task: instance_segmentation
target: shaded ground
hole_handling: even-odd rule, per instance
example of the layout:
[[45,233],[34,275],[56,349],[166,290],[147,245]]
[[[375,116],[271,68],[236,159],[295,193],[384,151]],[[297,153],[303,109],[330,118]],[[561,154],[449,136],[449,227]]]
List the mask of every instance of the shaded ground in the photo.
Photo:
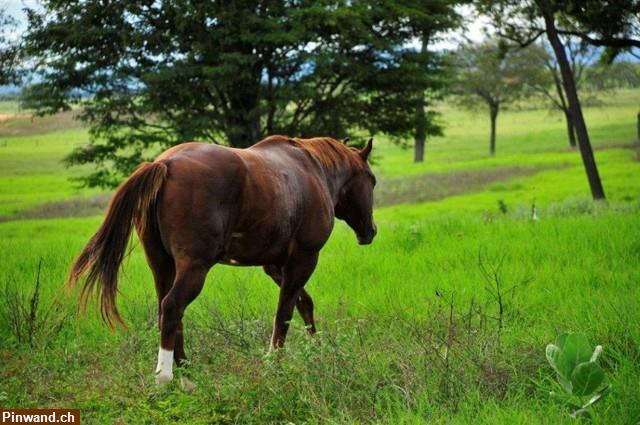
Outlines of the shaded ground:
[[[593,144],[591,148],[595,151],[600,151],[612,149],[628,149],[632,150],[640,148],[640,143],[633,141],[624,142],[616,141],[605,141],[598,144]],[[574,152],[578,153],[579,151],[578,147],[573,148],[569,146],[564,146],[550,149],[546,149],[547,152]]]
[[531,176],[549,167],[502,167],[493,169],[468,170],[445,173],[430,173],[414,176],[407,176],[382,179],[376,188],[375,197],[376,207],[385,206],[402,203],[417,203],[437,200],[456,195],[479,190],[491,183],[518,177]]

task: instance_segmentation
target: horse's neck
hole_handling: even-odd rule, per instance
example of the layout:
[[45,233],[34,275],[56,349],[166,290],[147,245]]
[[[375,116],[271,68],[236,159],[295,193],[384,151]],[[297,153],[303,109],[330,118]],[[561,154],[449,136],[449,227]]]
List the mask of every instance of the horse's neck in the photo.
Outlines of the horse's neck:
[[327,138],[315,138],[317,139],[300,140],[303,142],[302,146],[315,158],[322,169],[328,190],[331,198],[335,204],[338,200],[342,188],[353,175],[354,171],[353,169],[354,165],[353,159],[349,157],[352,153],[345,147],[334,140],[330,140]]
[[331,199],[333,200],[334,207],[337,202],[342,188],[349,181],[353,174],[352,167],[346,159],[337,167],[333,167],[323,166],[326,184],[330,194]]

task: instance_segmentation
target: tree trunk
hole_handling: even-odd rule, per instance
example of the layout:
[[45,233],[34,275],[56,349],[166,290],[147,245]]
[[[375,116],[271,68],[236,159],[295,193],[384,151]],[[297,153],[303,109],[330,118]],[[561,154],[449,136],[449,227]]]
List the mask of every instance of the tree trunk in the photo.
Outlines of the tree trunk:
[[570,112],[572,117],[580,151],[593,198],[597,200],[600,199],[605,199],[605,195],[597,168],[578,96],[572,71],[568,61],[564,47],[559,38],[555,25],[555,19],[551,8],[547,0],[537,0],[537,3],[543,15],[545,21],[547,37],[553,49],[561,71],[564,89],[569,105]]
[[253,95],[238,95],[231,98],[231,105],[230,112],[227,116],[227,131],[226,131],[230,146],[238,148],[246,148],[261,140],[260,119],[258,109],[257,98]]
[[499,105],[490,105],[490,118],[491,122],[490,145],[490,155],[495,157],[496,147],[496,125],[497,117],[499,110]]
[[565,119],[567,128],[567,132],[569,143],[571,148],[575,149],[576,147],[575,129],[570,111],[566,99],[564,95],[564,91],[561,80],[557,73],[555,66],[552,71],[554,82],[555,87],[558,95],[559,101],[559,106],[565,115]]
[[416,122],[414,152],[414,162],[423,162],[424,158],[424,154],[426,134],[426,115],[424,109],[424,93],[421,93],[420,96],[421,100],[418,101],[419,104],[416,111]]
[[423,162],[424,160],[424,149],[425,143],[424,139],[420,140],[416,138],[415,142],[414,151],[414,162]]
[[[424,109],[425,105],[425,94],[423,89],[418,95],[416,109],[415,135],[414,154],[414,162],[424,162],[424,155],[426,135],[426,114]],[[421,53],[421,59],[420,57],[421,64],[426,65],[424,58],[427,54],[428,43],[429,39],[428,35],[423,34],[420,55]]]
[[[264,68],[255,63],[248,68],[246,73],[242,73],[232,87],[228,94],[228,107],[225,112],[225,132],[229,140],[230,146],[238,148],[246,148],[261,140],[261,117],[260,96],[262,95],[261,84]],[[245,42],[240,42],[228,47],[230,51],[237,52],[248,57],[253,52],[253,46]]]
[[569,109],[564,111],[567,129],[567,133],[569,142],[571,148],[575,149],[577,145],[575,135],[575,131],[571,115]]

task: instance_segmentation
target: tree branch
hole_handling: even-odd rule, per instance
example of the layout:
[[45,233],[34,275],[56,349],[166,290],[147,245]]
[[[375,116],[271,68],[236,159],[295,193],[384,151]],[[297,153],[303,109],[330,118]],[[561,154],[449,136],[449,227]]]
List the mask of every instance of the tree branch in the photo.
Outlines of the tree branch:
[[500,33],[499,36],[515,43],[521,48],[525,48],[535,42],[539,37],[545,33],[545,30],[537,28],[533,34],[527,39],[523,41],[515,37],[512,37],[504,33]]
[[556,33],[563,35],[576,36],[581,38],[590,44],[601,47],[611,47],[624,48],[635,47],[640,48],[640,40],[633,39],[629,38],[594,38],[585,33],[578,31],[568,30],[564,30],[558,29]]

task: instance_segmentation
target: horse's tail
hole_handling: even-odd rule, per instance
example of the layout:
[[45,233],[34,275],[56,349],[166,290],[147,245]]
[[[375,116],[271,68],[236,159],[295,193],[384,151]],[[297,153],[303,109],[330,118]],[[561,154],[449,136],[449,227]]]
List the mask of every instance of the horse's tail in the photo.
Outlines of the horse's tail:
[[101,316],[110,329],[116,324],[125,325],[117,309],[116,302],[118,271],[125,255],[134,222],[139,232],[152,229],[155,218],[154,212],[157,196],[167,176],[167,165],[161,162],[143,163],[117,190],[110,202],[105,220],[77,258],[70,272],[67,285],[73,286],[83,275],[86,275],[80,298],[80,308],[84,309],[89,296],[96,291],[100,296]]

